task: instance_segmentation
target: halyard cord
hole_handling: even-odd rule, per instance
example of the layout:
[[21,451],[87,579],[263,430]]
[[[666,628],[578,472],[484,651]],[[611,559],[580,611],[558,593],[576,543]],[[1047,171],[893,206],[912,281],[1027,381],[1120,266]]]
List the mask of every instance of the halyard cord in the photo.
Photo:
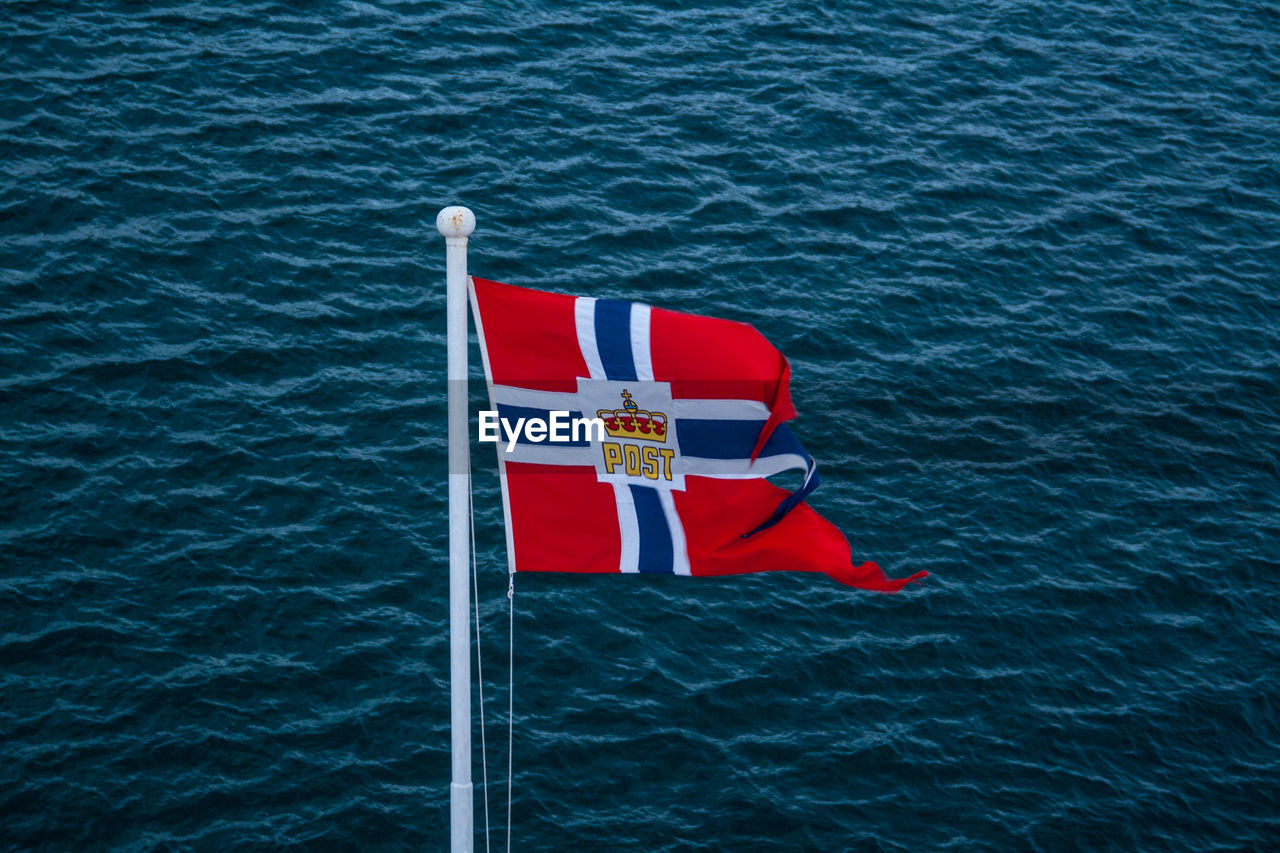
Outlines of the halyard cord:
[[[478,586],[478,577],[473,495],[469,478],[469,511],[471,530],[472,576],[475,607],[476,652],[482,762],[482,788],[484,793],[485,833],[485,845],[486,853],[490,852],[490,828],[487,774],[487,749],[484,718],[483,678],[480,643],[480,616]],[[509,602],[508,711],[508,757],[506,851],[510,853],[512,824],[511,815],[513,784],[513,750],[514,724],[513,707],[514,685],[514,573],[510,571],[507,597]],[[470,474],[470,461],[468,457],[468,474]]]
[[507,796],[507,838],[506,853],[510,853],[511,847],[511,834],[512,822],[511,813],[513,778],[512,770],[513,762],[513,677],[514,669],[513,665],[514,653],[514,572],[509,572],[509,584],[507,594],[509,601],[509,652],[508,727],[508,773]]
[[483,676],[481,658],[480,635],[480,615],[478,589],[477,552],[476,548],[473,494],[471,487],[470,462],[468,454],[468,481],[469,493],[468,497],[471,532],[471,540],[473,593],[475,607],[476,656],[482,762],[482,788],[484,795],[485,848],[487,853],[490,849],[489,806],[487,779],[487,754],[484,717]]

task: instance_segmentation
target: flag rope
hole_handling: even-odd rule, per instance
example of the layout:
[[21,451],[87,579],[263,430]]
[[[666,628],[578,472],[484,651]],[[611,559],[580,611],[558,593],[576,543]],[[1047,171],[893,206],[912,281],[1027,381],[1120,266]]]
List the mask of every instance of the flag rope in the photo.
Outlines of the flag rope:
[[484,708],[483,679],[480,639],[480,611],[478,589],[477,553],[475,533],[474,505],[470,474],[470,457],[468,451],[468,507],[471,529],[470,543],[472,560],[472,577],[475,614],[476,654],[478,696],[482,766],[482,787],[484,799],[485,851],[489,853],[490,849],[489,801],[487,779],[487,749],[485,733]]
[[514,725],[513,708],[514,671],[514,572],[509,571],[509,583],[507,593],[509,604],[509,673],[508,696],[508,766],[507,789],[507,836],[506,853],[510,853],[511,847],[512,816],[511,812],[513,783],[513,729]]

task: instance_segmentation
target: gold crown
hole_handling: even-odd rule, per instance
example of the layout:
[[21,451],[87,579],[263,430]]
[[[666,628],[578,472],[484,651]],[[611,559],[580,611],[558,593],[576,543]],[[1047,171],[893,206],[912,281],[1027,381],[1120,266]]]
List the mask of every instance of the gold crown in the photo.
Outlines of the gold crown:
[[606,431],[610,437],[665,442],[668,430],[668,417],[663,413],[643,410],[634,402],[630,393],[624,389],[621,394],[623,401],[623,408],[612,410],[598,410],[597,414],[604,423]]

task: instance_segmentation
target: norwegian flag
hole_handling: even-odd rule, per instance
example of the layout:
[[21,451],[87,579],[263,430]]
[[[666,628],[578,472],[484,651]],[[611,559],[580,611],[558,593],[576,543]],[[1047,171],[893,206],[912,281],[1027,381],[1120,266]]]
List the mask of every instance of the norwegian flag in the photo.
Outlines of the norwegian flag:
[[[607,434],[592,430],[567,441],[532,440],[522,431],[510,453],[501,432],[498,451],[510,570],[671,574],[704,576],[778,570],[818,571],[850,586],[892,593],[928,573],[890,580],[874,562],[852,565],[850,546],[840,531],[802,501],[819,484],[815,466],[785,422],[796,416],[789,395],[789,364],[756,329],[741,323],[674,312],[638,303],[549,293],[472,278],[471,296],[492,407],[511,424],[523,417],[550,420],[552,411],[569,412],[572,418],[602,418]],[[788,469],[804,470],[803,486],[791,494],[764,479]]]

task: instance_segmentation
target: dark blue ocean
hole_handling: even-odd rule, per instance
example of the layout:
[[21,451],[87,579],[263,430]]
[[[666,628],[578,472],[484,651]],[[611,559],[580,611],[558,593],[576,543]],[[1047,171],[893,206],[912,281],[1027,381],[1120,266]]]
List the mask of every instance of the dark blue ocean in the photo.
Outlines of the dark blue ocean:
[[[818,461],[825,482],[809,503],[847,532],[857,559],[932,576],[895,597],[849,590],[822,576],[788,572],[720,579],[544,575],[515,578],[513,849],[524,851],[1268,851],[1280,844],[1280,6],[1259,0],[832,3],[249,3],[0,3],[0,850],[445,849],[449,782],[446,515],[444,252],[434,215],[455,202],[475,210],[471,272],[513,284],[648,303],[751,322],[791,359],[797,434]],[[506,562],[493,447],[473,447],[493,850],[505,849],[507,631]],[[485,846],[476,719],[477,849]],[[472,407],[487,400],[473,342]]]

